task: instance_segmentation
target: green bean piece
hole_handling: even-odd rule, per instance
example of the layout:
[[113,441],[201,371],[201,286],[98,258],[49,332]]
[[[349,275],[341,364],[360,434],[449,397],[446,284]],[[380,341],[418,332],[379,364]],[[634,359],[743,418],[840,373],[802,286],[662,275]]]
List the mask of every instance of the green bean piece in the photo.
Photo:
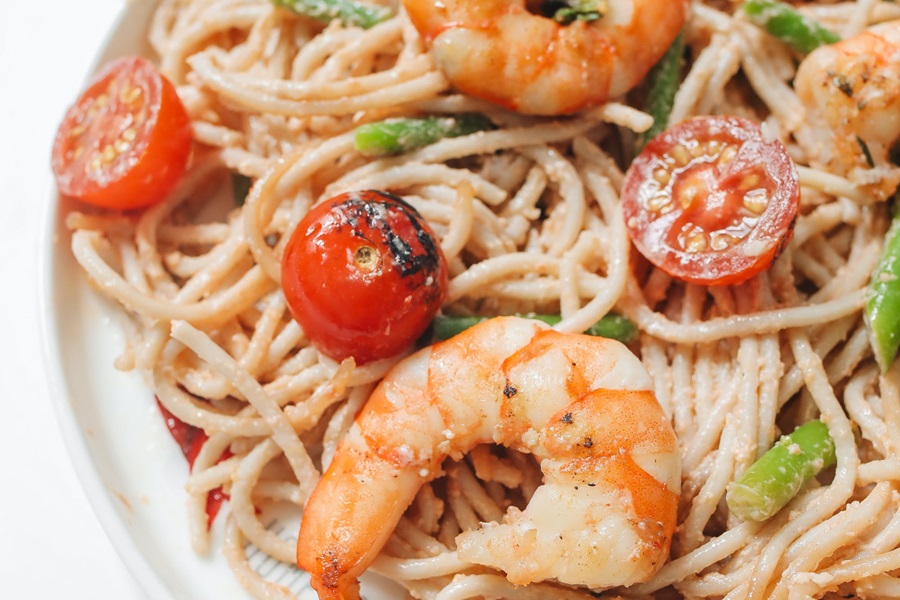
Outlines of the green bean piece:
[[[634,340],[638,331],[636,325],[625,317],[616,314],[610,313],[591,326],[584,333],[595,336],[614,339],[624,343],[628,343]],[[489,319],[491,317],[473,316],[459,316],[437,315],[432,324],[434,340],[439,341],[448,339],[475,325]],[[517,316],[539,320],[552,326],[560,322],[562,318],[558,315],[528,313]]]
[[660,133],[666,128],[673,106],[676,93],[680,85],[684,56],[685,43],[683,32],[680,32],[663,56],[648,74],[649,87],[645,109],[653,118],[653,123],[649,129],[640,136],[638,148],[642,148],[648,141]]
[[355,147],[362,154],[368,156],[378,156],[403,153],[431,144],[443,138],[462,136],[491,128],[491,121],[483,115],[476,113],[467,113],[452,117],[393,118],[360,126],[355,133]]
[[840,41],[840,37],[814,20],[800,13],[788,4],[772,0],[749,0],[743,4],[743,10],[750,20],[800,53],[807,54],[822,45],[831,44]]
[[270,0],[274,5],[286,8],[299,15],[309,17],[322,22],[327,23],[337,19],[348,25],[353,25],[367,29],[392,17],[392,11],[386,7],[358,2],[354,0]]
[[233,198],[236,206],[243,206],[253,184],[253,179],[251,178],[236,172],[231,172],[231,182]]
[[896,215],[886,236],[881,257],[870,280],[865,311],[866,320],[875,357],[883,372],[887,370],[896,357],[900,346],[900,216]]
[[753,521],[765,521],[774,515],[792,499],[809,479],[836,462],[834,443],[829,434],[827,425],[815,419],[799,427],[793,433],[784,436],[749,468],[738,481],[729,486],[726,495],[726,502],[729,510],[742,519]]

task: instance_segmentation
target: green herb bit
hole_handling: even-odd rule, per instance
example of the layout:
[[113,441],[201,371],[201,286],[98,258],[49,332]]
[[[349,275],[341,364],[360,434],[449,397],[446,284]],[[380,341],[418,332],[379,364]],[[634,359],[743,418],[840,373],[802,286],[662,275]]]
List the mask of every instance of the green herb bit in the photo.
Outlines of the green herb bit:
[[231,172],[231,178],[232,192],[235,205],[238,206],[243,206],[253,184],[253,179],[237,172]]
[[774,515],[796,495],[807,481],[824,469],[835,464],[836,460],[834,444],[824,423],[815,419],[799,427],[792,434],[784,436],[749,468],[738,481],[730,485],[726,494],[726,502],[730,511],[742,519],[753,521],[765,521]]
[[565,1],[548,2],[547,7],[552,15],[552,19],[561,24],[566,25],[576,21],[581,21],[588,22],[600,19],[608,12],[608,0],[563,0]]
[[452,117],[394,118],[362,125],[355,131],[355,147],[361,153],[367,156],[378,156],[403,153],[431,144],[443,138],[462,136],[488,129],[493,125],[488,118],[478,113],[468,113]]
[[[595,336],[614,339],[627,344],[636,338],[638,330],[635,324],[625,317],[616,314],[610,313],[589,328],[584,333]],[[446,340],[477,324],[489,319],[490,317],[476,316],[472,317],[439,315],[432,321],[433,337],[436,341]],[[528,313],[517,316],[539,320],[552,326],[560,322],[562,318],[558,315]]]
[[891,226],[886,235],[881,257],[871,277],[865,309],[865,317],[876,360],[883,372],[887,370],[896,357],[900,346],[900,217],[895,215]]
[[750,20],[800,53],[807,54],[822,45],[835,43],[840,41],[840,37],[814,20],[798,12],[791,6],[785,3],[771,0],[749,0],[743,4],[743,10]]
[[875,164],[871,153],[868,146],[865,142],[861,137],[857,135],[856,140],[865,159],[867,163],[870,168],[874,168]]
[[685,43],[683,32],[680,32],[663,56],[653,68],[648,75],[649,86],[645,110],[653,117],[653,123],[649,129],[640,136],[638,147],[642,148],[648,141],[663,131],[666,127],[674,104],[675,96],[680,85],[684,56]]
[[368,4],[351,0],[270,0],[274,5],[286,8],[299,15],[315,19],[324,23],[328,23],[334,20],[339,20],[348,25],[353,25],[367,29],[392,17],[392,11],[386,7]]

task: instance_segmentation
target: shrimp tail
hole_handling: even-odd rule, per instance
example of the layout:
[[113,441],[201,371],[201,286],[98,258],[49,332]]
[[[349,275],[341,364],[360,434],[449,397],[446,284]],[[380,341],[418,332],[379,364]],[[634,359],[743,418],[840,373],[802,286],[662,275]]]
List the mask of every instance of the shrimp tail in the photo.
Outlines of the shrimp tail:
[[[311,586],[317,591],[320,599],[355,600],[360,599],[358,578],[390,537],[405,509],[413,500],[423,481],[417,473],[399,468],[389,458],[379,456],[368,449],[365,441],[357,431],[352,431],[342,452],[337,454],[332,464],[315,489],[303,518],[297,546],[297,564],[311,575]],[[378,485],[345,486],[346,476],[358,478],[361,483],[378,481]],[[369,544],[353,543],[361,536],[371,540]]]

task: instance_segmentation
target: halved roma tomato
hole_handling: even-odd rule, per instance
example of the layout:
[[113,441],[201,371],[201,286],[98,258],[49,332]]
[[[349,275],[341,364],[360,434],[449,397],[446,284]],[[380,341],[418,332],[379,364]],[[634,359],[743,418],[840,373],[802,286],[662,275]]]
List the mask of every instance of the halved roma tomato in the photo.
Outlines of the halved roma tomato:
[[415,341],[426,329],[447,296],[448,271],[445,259],[433,232],[418,212],[402,199],[381,191],[368,190],[341,194],[314,207],[299,223],[287,244],[282,263],[282,287],[292,314],[313,344],[323,353],[338,360],[353,356],[358,364],[395,355]]
[[768,268],[790,240],[799,205],[799,181],[796,167],[781,142],[765,137],[759,125],[747,119],[727,116],[706,116],[683,121],[651,140],[629,168],[623,185],[622,202],[625,222],[637,250],[656,266],[675,278],[700,284],[719,285],[739,283]]
[[126,57],[115,61],[107,66],[67,112],[55,138],[52,154],[52,167],[59,191],[63,194],[100,207],[124,210],[147,206],[163,199],[174,187],[184,172],[190,155],[192,134],[190,119],[173,86],[149,61],[139,57]]

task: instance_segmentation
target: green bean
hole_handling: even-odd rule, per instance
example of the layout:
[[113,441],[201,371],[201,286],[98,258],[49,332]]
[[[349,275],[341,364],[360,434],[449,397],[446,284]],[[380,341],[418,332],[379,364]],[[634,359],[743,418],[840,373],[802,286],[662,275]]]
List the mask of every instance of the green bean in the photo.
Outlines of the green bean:
[[354,0],[270,0],[274,5],[286,8],[300,15],[312,18],[327,23],[333,20],[340,20],[348,25],[354,25],[363,28],[369,28],[392,17],[392,11],[386,7],[358,2]]
[[869,284],[865,315],[876,360],[883,371],[887,370],[896,357],[900,346],[900,216],[895,216],[885,239],[881,257],[873,273]]
[[679,33],[664,55],[653,68],[648,75],[649,86],[645,109],[653,118],[653,123],[649,129],[641,135],[638,144],[638,148],[642,148],[648,141],[663,131],[667,126],[674,102],[675,96],[680,84],[685,44],[683,33]]
[[836,462],[834,443],[829,434],[827,425],[815,419],[799,427],[792,434],[784,436],[749,468],[738,481],[730,485],[726,494],[726,503],[731,512],[744,520],[761,521],[769,519],[788,503],[809,479]]
[[800,53],[807,54],[819,46],[838,42],[841,38],[812,19],[800,13],[788,4],[771,0],[749,0],[743,4],[743,12],[749,17],[751,21],[763,28],[769,33]]
[[467,113],[451,117],[394,118],[362,125],[355,131],[355,147],[361,153],[367,156],[377,156],[407,152],[433,143],[443,138],[460,136],[491,128],[491,121],[483,115],[475,113]]
[[[584,333],[595,336],[613,339],[626,343],[633,341],[637,334],[637,328],[634,323],[622,316],[610,313],[588,328]],[[491,317],[473,316],[475,317],[439,315],[433,320],[433,337],[436,341],[445,340],[456,335],[473,326],[490,318]],[[552,326],[560,322],[562,318],[558,315],[527,313],[518,316],[539,320]]]

